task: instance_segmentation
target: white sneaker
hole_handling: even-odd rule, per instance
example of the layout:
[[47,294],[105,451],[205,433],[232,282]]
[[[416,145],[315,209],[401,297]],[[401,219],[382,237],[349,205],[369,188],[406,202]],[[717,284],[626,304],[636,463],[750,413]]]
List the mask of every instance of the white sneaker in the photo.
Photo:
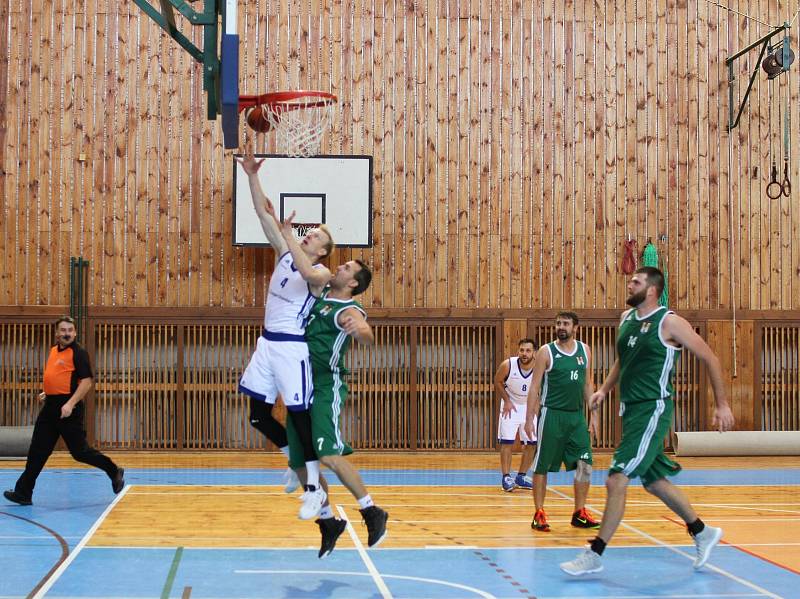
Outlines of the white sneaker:
[[284,485],[284,489],[285,493],[290,494],[294,492],[300,485],[300,481],[295,471],[288,467],[282,478]]
[[693,537],[695,542],[697,555],[693,565],[694,569],[700,569],[706,564],[714,547],[718,544],[723,534],[723,530],[720,528],[705,526],[704,530]]
[[562,571],[573,576],[580,576],[586,574],[603,571],[603,567],[600,556],[593,551],[587,546],[574,560],[562,563],[559,565]]
[[327,498],[327,495],[323,489],[319,488],[313,491],[306,491],[301,497],[303,504],[299,511],[299,519],[308,520],[317,517],[321,509]]

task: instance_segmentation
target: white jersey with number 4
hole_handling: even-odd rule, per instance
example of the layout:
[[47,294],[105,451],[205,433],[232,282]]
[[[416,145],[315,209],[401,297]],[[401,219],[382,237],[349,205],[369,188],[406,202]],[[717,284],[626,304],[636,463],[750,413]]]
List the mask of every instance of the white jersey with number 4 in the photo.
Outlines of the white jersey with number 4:
[[[305,330],[306,322],[315,298],[310,292],[308,284],[294,265],[291,254],[287,251],[280,258],[270,280],[265,310],[264,327],[269,332],[303,335]],[[315,268],[323,266],[318,264]]]

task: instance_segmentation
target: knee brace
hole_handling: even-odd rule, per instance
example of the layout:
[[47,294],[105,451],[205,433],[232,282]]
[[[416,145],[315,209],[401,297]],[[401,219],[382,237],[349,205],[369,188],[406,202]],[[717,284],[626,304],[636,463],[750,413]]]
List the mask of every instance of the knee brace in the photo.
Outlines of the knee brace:
[[577,465],[575,476],[575,481],[581,483],[586,482],[590,482],[591,478],[592,466],[582,460],[578,460]]
[[285,428],[271,415],[272,406],[264,402],[250,398],[250,424],[264,435],[274,444],[280,448],[287,446],[288,444]]

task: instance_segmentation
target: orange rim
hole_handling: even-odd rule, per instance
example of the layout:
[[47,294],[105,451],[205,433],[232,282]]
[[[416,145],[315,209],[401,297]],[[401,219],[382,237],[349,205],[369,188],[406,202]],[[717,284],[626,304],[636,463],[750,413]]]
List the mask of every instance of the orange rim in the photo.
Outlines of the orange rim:
[[240,95],[238,112],[260,105],[270,106],[274,111],[281,112],[281,111],[323,107],[335,103],[338,99],[336,95],[327,92],[310,90],[294,90],[274,92],[258,95]]

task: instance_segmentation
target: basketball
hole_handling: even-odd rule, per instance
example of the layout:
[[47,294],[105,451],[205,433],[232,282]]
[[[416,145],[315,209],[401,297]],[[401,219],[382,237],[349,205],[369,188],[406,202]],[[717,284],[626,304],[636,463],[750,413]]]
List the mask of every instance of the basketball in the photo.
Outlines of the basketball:
[[247,123],[252,129],[258,132],[265,133],[271,131],[271,125],[269,121],[265,116],[261,105],[257,105],[248,112],[246,117]]

